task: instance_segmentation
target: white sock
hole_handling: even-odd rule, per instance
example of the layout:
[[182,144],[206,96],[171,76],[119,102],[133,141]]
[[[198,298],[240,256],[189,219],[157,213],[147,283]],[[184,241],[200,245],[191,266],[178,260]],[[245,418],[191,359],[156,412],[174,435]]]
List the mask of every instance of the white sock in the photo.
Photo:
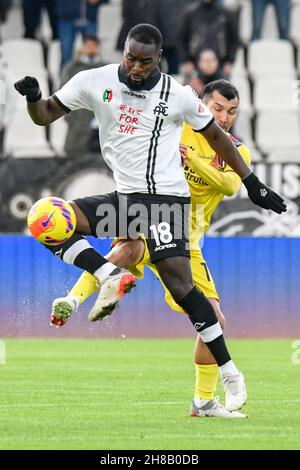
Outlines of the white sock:
[[107,277],[117,268],[119,268],[117,266],[109,262],[107,262],[99,268],[94,272],[94,276],[96,276],[99,281],[100,285],[104,282]]
[[68,296],[55,299],[53,303],[54,304],[57,302],[69,302],[71,305],[72,303],[72,312],[74,313],[78,309],[80,302],[80,301],[79,297],[67,294],[67,295]]
[[72,301],[74,301],[76,305],[76,309],[77,309],[80,303],[80,298],[78,296],[70,295],[68,293],[67,298],[70,299]]
[[239,371],[232,360],[230,360],[222,366],[221,365],[220,370],[221,378],[222,378],[233,375],[235,375],[239,374]]

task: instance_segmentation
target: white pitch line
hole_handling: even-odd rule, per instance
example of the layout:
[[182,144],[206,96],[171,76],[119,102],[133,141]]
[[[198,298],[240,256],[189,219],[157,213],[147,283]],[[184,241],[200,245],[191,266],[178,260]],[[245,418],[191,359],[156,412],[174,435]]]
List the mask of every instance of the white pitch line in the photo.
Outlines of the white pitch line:
[[75,407],[88,407],[103,406],[103,405],[107,406],[107,403],[90,403],[92,404],[84,403],[37,403],[35,404],[0,404],[1,409],[2,408],[27,408],[48,407],[48,408],[55,407],[64,407],[68,408]]
[[296,399],[286,400],[282,399],[284,400],[249,400],[249,403],[282,403],[300,403],[300,399]]
[[[47,407],[68,407],[66,408],[75,407],[86,407],[107,406],[108,402],[86,403],[74,403],[47,403],[25,404],[0,404],[0,408],[24,408]],[[184,401],[180,402],[152,402],[148,401],[144,402],[136,402],[130,401],[129,404],[138,406],[147,404],[156,405],[158,404],[163,405],[180,405],[188,403]],[[119,402],[115,402],[115,404],[117,403]]]
[[[61,407],[71,408],[74,407],[88,407],[107,406],[107,402],[85,403],[74,403],[71,402],[67,403],[45,403],[19,404],[15,403],[7,404],[0,404],[0,408],[39,408],[46,407],[44,408]],[[160,402],[148,401],[136,401],[138,402],[131,401],[127,401],[131,405],[137,406],[150,405],[164,405],[168,406],[177,405],[186,405],[188,401],[164,401]],[[247,404],[256,403],[291,403],[300,403],[300,399],[295,399],[293,400],[249,400]],[[117,402],[113,402],[116,404]]]
[[[39,436],[36,440],[32,437],[15,435],[11,436],[0,436],[0,442],[23,441],[35,442],[44,441],[46,442],[51,441],[55,442],[68,441],[79,441],[86,442],[86,438],[81,436],[63,436],[55,437],[51,436],[47,437],[41,437]],[[209,438],[224,439],[228,440],[231,439],[250,438],[256,438],[256,436],[249,433],[225,434],[204,434],[203,432],[194,435],[194,439],[203,438]],[[115,438],[114,435],[102,435],[99,439],[95,437],[91,440],[99,440],[99,442],[106,440],[110,442]],[[165,434],[164,438],[172,439],[176,439],[180,438],[185,437],[185,434]],[[153,435],[144,435],[142,440],[152,440],[158,438],[157,434]],[[125,440],[139,440],[140,436],[138,435],[127,435]]]

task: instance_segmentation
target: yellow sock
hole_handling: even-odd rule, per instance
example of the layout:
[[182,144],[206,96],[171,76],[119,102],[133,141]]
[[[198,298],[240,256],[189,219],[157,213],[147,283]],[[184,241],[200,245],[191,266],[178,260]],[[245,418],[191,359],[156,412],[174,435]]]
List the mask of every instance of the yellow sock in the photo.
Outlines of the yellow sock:
[[80,304],[82,303],[90,296],[94,293],[98,291],[99,291],[99,284],[97,278],[91,274],[85,271],[82,274],[76,283],[73,287],[69,294],[69,296],[74,296],[78,298]]
[[217,364],[195,364],[196,374],[195,393],[195,397],[197,397],[205,400],[209,400],[213,399],[216,389],[219,373],[219,369]]

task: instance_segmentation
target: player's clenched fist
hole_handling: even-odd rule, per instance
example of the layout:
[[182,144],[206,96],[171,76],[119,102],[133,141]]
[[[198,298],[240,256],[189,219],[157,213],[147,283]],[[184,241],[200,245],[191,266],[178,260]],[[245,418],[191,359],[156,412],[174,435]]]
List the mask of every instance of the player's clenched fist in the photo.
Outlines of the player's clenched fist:
[[42,96],[38,81],[35,77],[25,76],[24,78],[18,81],[14,84],[15,89],[22,95],[25,96],[28,102],[36,102],[40,100]]

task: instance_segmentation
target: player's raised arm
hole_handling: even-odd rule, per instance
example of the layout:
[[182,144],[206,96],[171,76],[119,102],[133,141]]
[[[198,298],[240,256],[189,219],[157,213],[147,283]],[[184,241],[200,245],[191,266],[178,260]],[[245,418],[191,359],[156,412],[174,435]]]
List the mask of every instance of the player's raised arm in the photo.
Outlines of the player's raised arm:
[[45,126],[53,122],[64,115],[67,112],[51,97],[46,99],[42,99],[42,94],[39,85],[38,80],[34,77],[27,76],[22,79],[16,82],[14,85],[15,88],[21,95],[26,96],[27,104],[27,109],[30,116],[34,123],[41,126]]
[[210,145],[216,152],[241,178],[248,192],[248,196],[253,203],[265,209],[269,209],[279,214],[286,211],[286,206],[283,199],[269,187],[263,184],[249,168],[241,157],[238,151],[226,133],[214,122],[206,129],[202,133]]
[[213,122],[208,128],[201,132],[209,144],[216,152],[216,154],[220,156],[242,179],[248,176],[251,172],[250,168],[249,168],[241,157],[238,151],[229,137],[217,123]]
[[227,134],[214,122],[214,118],[212,114],[202,101],[194,95],[190,87],[186,86],[184,90],[185,97],[183,102],[182,109],[183,120],[189,124],[195,132],[201,132],[209,144],[224,161],[239,175],[247,189],[250,200],[254,203],[265,209],[269,209],[279,214],[286,211],[286,206],[283,199],[271,189],[262,183],[244,162],[236,148]]

